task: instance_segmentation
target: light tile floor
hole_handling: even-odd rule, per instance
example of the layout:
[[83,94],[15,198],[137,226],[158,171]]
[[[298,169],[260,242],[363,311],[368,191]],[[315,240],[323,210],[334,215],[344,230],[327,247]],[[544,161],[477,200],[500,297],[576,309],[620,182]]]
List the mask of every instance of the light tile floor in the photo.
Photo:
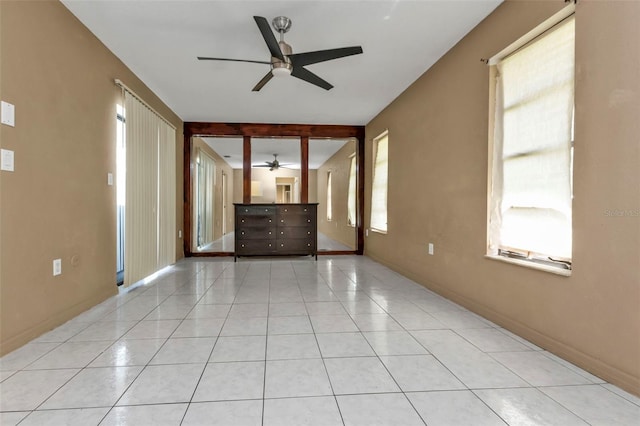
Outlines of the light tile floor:
[[334,425],[456,425],[640,425],[640,400],[524,340],[365,257],[349,256],[271,260],[189,259],[180,262],[151,283],[108,300],[0,359],[0,425],[267,425],[271,426]]

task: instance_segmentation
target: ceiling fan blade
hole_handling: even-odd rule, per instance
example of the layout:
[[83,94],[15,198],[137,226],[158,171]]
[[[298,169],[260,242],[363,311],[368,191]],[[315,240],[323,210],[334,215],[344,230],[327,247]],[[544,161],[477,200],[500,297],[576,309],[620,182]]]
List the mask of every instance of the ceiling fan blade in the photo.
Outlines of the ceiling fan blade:
[[349,47],[316,51],[288,55],[294,67],[298,66],[299,67],[340,58],[364,53],[360,46],[352,46],[354,47]]
[[256,85],[252,90],[252,91],[256,92],[261,90],[264,85],[265,85],[270,81],[273,76],[273,75],[270,70]]
[[202,57],[198,56],[197,59],[200,60],[209,60],[220,61],[241,62],[263,64],[271,65],[271,62],[264,61],[248,60],[238,59],[222,58],[206,57]]
[[310,71],[300,66],[294,66],[291,75],[295,77],[322,88],[328,90],[334,87],[329,83]]
[[274,35],[266,18],[258,16],[254,16],[254,20],[255,20],[270,51],[272,57],[275,57],[283,61],[285,60],[277,40]]

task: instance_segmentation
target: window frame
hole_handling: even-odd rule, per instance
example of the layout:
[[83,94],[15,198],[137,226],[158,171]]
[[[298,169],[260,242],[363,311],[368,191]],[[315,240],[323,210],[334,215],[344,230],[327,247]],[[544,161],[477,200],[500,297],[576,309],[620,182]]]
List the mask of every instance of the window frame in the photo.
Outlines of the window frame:
[[[492,259],[566,276],[570,276],[572,268],[571,258],[554,259],[547,255],[530,250],[516,249],[502,245],[491,248],[492,207],[494,172],[495,124],[498,119],[496,115],[497,91],[497,65],[502,61],[521,50],[527,47],[564,24],[569,19],[575,19],[575,4],[570,4],[491,58],[486,62],[490,67],[490,100],[488,186],[487,209],[487,252],[485,257]],[[574,167],[573,156],[575,139],[573,130],[575,125],[575,93],[572,117],[571,130],[569,175],[571,188],[571,199],[573,199],[573,171]],[[574,71],[574,85],[575,83],[575,69]]]
[[[372,176],[371,199],[371,208],[369,220],[369,227],[371,231],[381,234],[388,234],[388,203],[389,173],[388,175],[389,167],[389,131],[386,130],[373,139],[373,153]],[[373,222],[374,212],[374,192],[376,181],[376,173],[377,169],[376,164],[378,161],[378,151],[380,142],[385,140],[387,145],[386,167],[385,174],[386,174],[385,181],[385,197],[384,213],[386,221],[385,224],[385,229],[374,226]]]

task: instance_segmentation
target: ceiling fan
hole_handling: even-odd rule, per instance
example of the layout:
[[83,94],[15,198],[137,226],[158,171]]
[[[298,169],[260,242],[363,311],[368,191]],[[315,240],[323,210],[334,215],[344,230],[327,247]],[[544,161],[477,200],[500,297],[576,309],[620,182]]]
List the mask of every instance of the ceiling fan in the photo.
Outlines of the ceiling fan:
[[356,46],[316,51],[294,54],[290,45],[284,41],[284,34],[291,28],[292,20],[283,16],[275,17],[272,22],[273,27],[280,35],[280,42],[277,41],[266,18],[254,15],[255,20],[271,54],[271,61],[264,61],[207,57],[196,57],[200,60],[210,60],[255,63],[271,65],[271,69],[256,85],[252,90],[259,91],[274,76],[286,76],[290,75],[329,91],[334,86],[329,83],[304,67],[308,65],[363,53],[361,46]]
[[278,161],[277,156],[279,155],[274,153],[273,155],[275,160],[271,161],[265,161],[266,165],[256,165],[251,167],[269,167],[270,172],[271,171],[276,170],[280,168],[287,168],[286,166],[290,165],[288,164],[282,164]]

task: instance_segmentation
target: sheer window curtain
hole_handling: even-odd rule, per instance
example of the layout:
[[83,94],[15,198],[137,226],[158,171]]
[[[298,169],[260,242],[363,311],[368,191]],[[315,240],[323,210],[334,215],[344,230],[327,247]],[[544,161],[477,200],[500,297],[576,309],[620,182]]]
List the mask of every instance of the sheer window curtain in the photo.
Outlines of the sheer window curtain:
[[197,155],[198,160],[197,177],[198,203],[196,223],[198,224],[197,228],[198,236],[198,246],[203,247],[214,241],[214,219],[215,197],[215,160],[203,150],[199,149]]
[[545,35],[498,63],[496,73],[496,90],[489,232],[489,254],[496,254],[499,248],[512,249],[562,258],[571,258],[572,218],[571,157],[574,96],[574,19],[570,18]]
[[348,189],[347,210],[348,216],[347,220],[349,226],[356,226],[356,163],[356,159],[355,155],[350,158],[350,168],[348,184]]
[[327,181],[326,198],[327,220],[327,221],[331,221],[332,219],[332,214],[333,210],[332,207],[333,205],[332,200],[333,202],[332,195],[332,172],[330,171],[328,172],[327,173]]
[[165,121],[127,90],[125,90],[126,142],[126,194],[125,217],[125,259],[124,286],[128,286],[175,262],[175,192],[176,186],[175,163],[175,129],[168,125]]
[[387,232],[387,208],[388,186],[388,135],[386,132],[374,140],[375,158],[373,172],[371,211],[370,227],[374,230],[382,232]]

